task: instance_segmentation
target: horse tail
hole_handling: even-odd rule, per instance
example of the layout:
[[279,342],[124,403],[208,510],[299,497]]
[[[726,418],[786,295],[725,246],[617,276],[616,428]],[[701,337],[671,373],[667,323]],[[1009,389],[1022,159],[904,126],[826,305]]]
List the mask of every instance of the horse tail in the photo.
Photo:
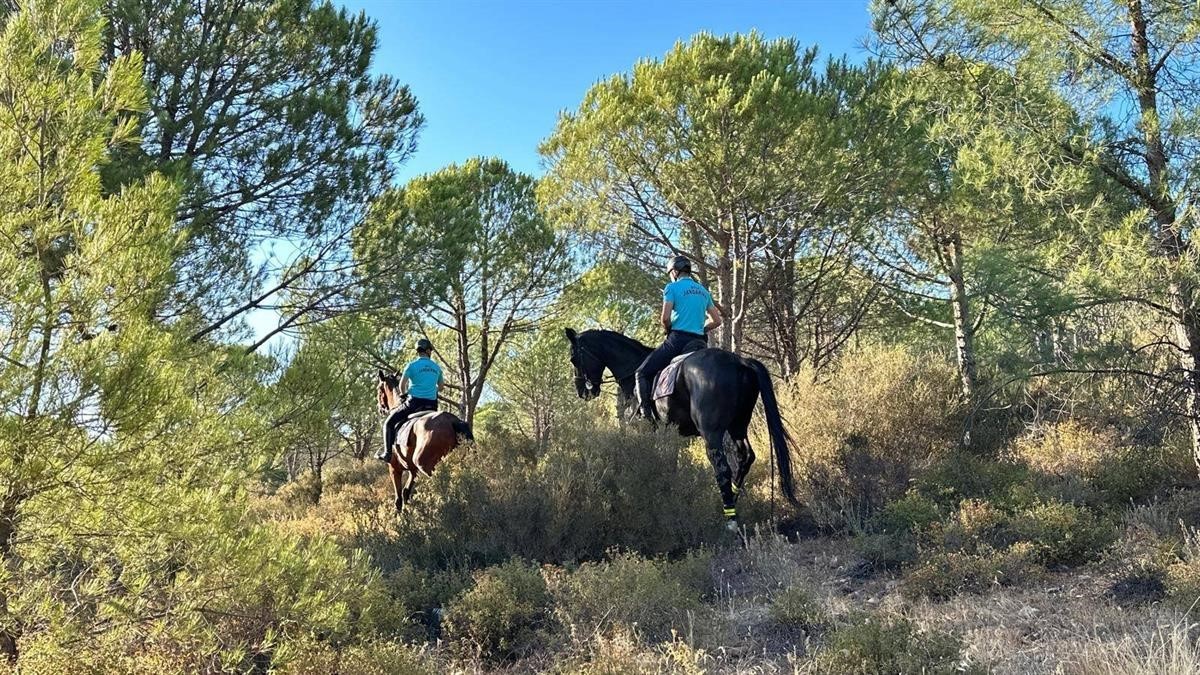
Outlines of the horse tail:
[[763,363],[754,359],[746,360],[757,376],[759,390],[764,408],[767,427],[779,470],[781,487],[784,495],[790,503],[799,507],[799,502],[795,495],[790,460],[790,451],[791,439],[784,426],[770,375]]
[[456,417],[455,417],[452,423],[452,426],[456,434],[464,438],[469,441],[474,441],[473,431],[468,423]]

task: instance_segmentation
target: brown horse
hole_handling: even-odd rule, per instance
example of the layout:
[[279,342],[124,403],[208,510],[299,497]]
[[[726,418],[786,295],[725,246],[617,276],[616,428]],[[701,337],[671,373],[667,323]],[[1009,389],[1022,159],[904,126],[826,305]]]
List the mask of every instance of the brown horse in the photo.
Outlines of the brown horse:
[[[415,414],[405,426],[410,428],[398,433],[390,453],[388,463],[395,494],[395,507],[398,513],[411,498],[418,473],[429,478],[438,463],[464,440],[473,441],[473,435],[469,425],[451,413],[435,411]],[[380,372],[377,394],[380,411],[385,414],[401,406],[398,378],[394,375],[385,375]]]

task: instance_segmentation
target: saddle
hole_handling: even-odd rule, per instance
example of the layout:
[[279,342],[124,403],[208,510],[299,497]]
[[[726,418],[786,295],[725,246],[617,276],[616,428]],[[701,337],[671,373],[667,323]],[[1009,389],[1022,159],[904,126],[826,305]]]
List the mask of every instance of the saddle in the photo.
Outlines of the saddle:
[[407,448],[411,439],[411,432],[416,422],[422,419],[436,415],[442,411],[422,411],[412,414],[402,425],[396,432],[395,437],[389,437],[390,422],[393,416],[400,414],[400,411],[393,412],[387,419],[383,426],[385,433],[385,447],[389,450],[399,450]]
[[419,421],[441,414],[441,411],[422,411],[415,414],[405,422],[399,431],[397,442],[399,449],[407,449],[410,445],[412,432]]
[[698,347],[697,349],[683,353],[673,358],[665,368],[656,375],[653,388],[653,400],[669,397],[674,392],[678,371],[682,363],[689,357],[696,353],[702,347]]

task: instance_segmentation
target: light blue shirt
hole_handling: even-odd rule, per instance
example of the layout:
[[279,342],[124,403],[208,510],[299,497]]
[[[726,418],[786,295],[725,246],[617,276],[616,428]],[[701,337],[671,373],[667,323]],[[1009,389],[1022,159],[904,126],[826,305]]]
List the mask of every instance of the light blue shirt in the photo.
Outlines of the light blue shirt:
[[403,376],[409,380],[410,384],[408,392],[412,397],[432,400],[437,400],[438,388],[442,381],[442,368],[428,356],[422,356],[412,362],[405,368]]
[[712,296],[707,289],[690,277],[682,277],[664,287],[663,299],[672,303],[671,330],[703,335],[708,310],[713,304]]

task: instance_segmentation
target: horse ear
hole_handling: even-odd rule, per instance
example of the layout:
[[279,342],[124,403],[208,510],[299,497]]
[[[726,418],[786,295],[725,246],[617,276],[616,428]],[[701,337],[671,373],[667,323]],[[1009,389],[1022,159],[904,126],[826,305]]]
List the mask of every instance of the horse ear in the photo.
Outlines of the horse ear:
[[573,343],[577,341],[577,335],[573,328],[566,328],[564,332],[568,340]]
[[383,382],[386,378],[386,375],[382,369],[378,369],[377,371],[378,375],[378,379]]

